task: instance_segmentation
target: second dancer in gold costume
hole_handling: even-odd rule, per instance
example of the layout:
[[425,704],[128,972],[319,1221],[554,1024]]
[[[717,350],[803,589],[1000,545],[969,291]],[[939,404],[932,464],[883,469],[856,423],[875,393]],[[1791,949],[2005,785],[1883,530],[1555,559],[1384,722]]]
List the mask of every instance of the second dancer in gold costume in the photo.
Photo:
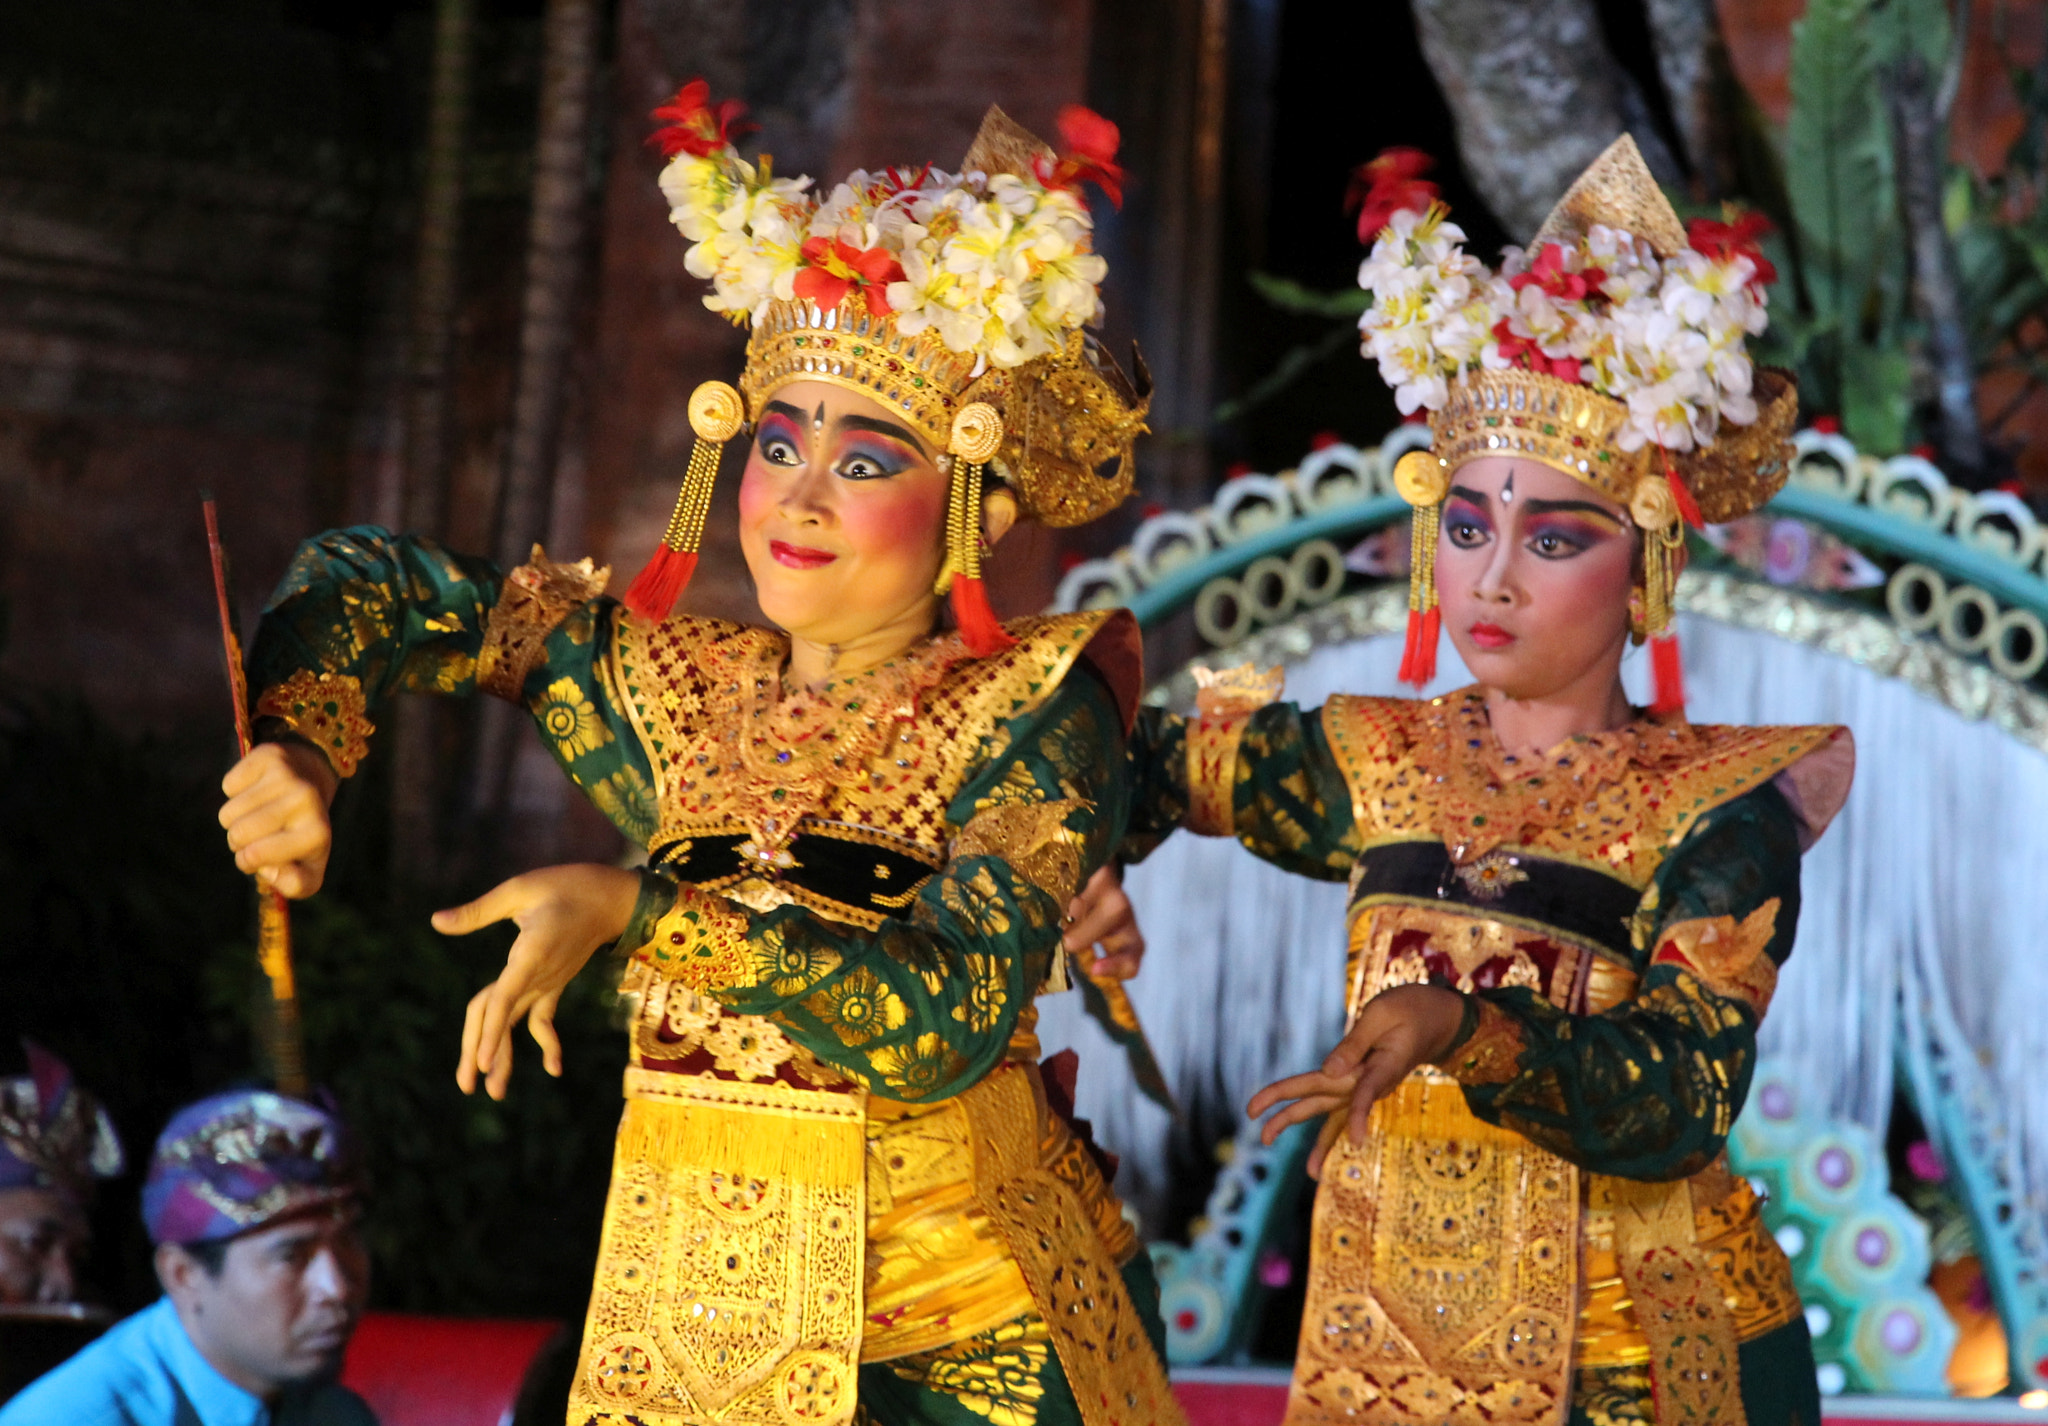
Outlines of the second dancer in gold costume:
[[[1757,1032],[1798,922],[1800,857],[1842,805],[1854,761],[1846,729],[1711,727],[1685,721],[1669,618],[1688,514],[1725,521],[1760,505],[1784,482],[1795,393],[1782,373],[1752,371],[1742,345],[1765,318],[1757,263],[1722,224],[1685,232],[1624,138],[1565,196],[1530,250],[1487,272],[1427,192],[1374,218],[1369,345],[1406,410],[1428,410],[1432,449],[1403,456],[1394,478],[1417,512],[1406,678],[1427,681],[1442,627],[1480,682],[1430,701],[1338,696],[1314,711],[1272,701],[1276,683],[1246,671],[1210,680],[1191,719],[1146,713],[1137,739],[1139,841],[1175,824],[1239,841],[1278,866],[1351,885],[1346,1037],[1320,1069],[1262,1090],[1250,1111],[1286,1104],[1266,1132],[1322,1116],[1310,1273],[1288,1421],[1434,1425],[1819,1424],[1811,1348],[1788,1264],[1722,1150],[1753,1073]],[[1630,708],[1618,672],[1631,636],[1656,650],[1658,708]]]

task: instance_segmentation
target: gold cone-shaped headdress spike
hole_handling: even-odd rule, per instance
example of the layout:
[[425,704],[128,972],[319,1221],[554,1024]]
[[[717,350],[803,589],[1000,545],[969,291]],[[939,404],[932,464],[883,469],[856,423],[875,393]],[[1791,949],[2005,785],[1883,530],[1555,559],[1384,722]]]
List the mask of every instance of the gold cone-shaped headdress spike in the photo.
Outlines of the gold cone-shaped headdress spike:
[[1529,246],[1532,251],[1551,241],[1574,246],[1596,225],[1622,230],[1648,242],[1660,257],[1668,257],[1690,246],[1685,229],[1649,170],[1633,138],[1624,132],[1571,185],[1553,208]]

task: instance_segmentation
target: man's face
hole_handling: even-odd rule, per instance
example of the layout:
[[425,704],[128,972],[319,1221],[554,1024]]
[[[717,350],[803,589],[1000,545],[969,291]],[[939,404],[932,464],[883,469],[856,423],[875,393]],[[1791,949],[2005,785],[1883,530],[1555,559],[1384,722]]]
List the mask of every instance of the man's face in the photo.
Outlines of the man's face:
[[265,1400],[293,1384],[337,1374],[368,1294],[368,1262],[358,1229],[358,1209],[351,1203],[278,1222],[230,1240],[217,1278],[186,1251],[171,1244],[159,1249],[158,1270],[196,1347],[228,1379]]
[[77,1269],[89,1242],[89,1228],[80,1208],[64,1195],[47,1188],[31,1187],[0,1190],[0,1304],[53,1304],[74,1301],[77,1294]]

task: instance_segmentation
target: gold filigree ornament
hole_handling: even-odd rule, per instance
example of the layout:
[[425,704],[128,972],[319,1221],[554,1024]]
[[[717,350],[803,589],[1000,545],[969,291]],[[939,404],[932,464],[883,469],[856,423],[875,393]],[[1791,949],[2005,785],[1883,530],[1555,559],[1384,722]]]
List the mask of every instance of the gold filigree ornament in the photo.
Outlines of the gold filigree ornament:
[[474,673],[479,690],[514,703],[523,703],[524,684],[532,669],[545,659],[545,641],[573,609],[600,596],[608,583],[611,567],[598,568],[588,556],[571,564],[549,560],[541,544],[533,544],[530,559],[507,575],[497,600],[486,620]]
[[367,714],[367,704],[360,681],[351,675],[300,670],[282,683],[265,690],[256,703],[255,714],[259,718],[276,718],[293,732],[319,748],[341,777],[350,777],[369,750],[368,740],[376,729]]

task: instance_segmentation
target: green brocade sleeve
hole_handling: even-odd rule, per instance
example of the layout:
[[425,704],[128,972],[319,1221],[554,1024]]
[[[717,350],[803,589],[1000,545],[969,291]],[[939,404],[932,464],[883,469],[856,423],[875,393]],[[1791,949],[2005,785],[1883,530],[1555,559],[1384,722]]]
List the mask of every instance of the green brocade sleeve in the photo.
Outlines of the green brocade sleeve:
[[[1755,1064],[1759,998],[1766,1003],[1773,975],[1765,969],[1761,998],[1722,977],[1718,988],[1681,960],[1654,957],[1672,929],[1685,922],[1728,917],[1739,923],[1777,902],[1763,954],[1775,968],[1791,953],[1800,904],[1798,834],[1793,812],[1776,785],[1766,784],[1707,813],[1656,871],[1637,916],[1635,998],[1596,1015],[1569,1015],[1521,987],[1478,992],[1475,998],[1503,1013],[1521,1047],[1510,1074],[1496,1083],[1465,1083],[1465,1096],[1474,1113],[1594,1172],[1641,1180],[1673,1180],[1701,1171],[1718,1155],[1747,1094]],[[1457,1074],[1462,1052],[1454,1050],[1442,1063]]]
[[[769,1017],[813,1054],[889,1098],[923,1102],[958,1095],[996,1067],[1060,947],[1063,916],[1073,892],[1111,853],[1127,819],[1121,720],[1107,688],[1091,673],[1076,670],[1039,708],[998,728],[984,746],[983,763],[948,806],[948,820],[958,831],[952,859],[930,879],[907,912],[870,932],[789,904],[761,914],[720,901],[719,910],[744,926],[746,982],[703,988],[734,1011]],[[667,884],[651,871],[622,947],[652,947],[655,964],[662,964],[655,922],[700,892]]]
[[[1323,733],[1321,709],[1304,712],[1295,704],[1275,702],[1250,713],[1237,749],[1232,800],[1237,840],[1256,855],[1285,870],[1321,880],[1343,880],[1348,876],[1360,850],[1348,787]],[[1139,862],[1187,818],[1189,802],[1187,743],[1190,719],[1151,707],[1141,710],[1129,747],[1128,762],[1133,805],[1130,826],[1117,853],[1124,862]]]
[[[302,672],[343,675],[358,682],[369,718],[380,719],[393,694],[404,692],[466,697],[478,691],[477,666],[489,621],[505,581],[489,561],[450,553],[431,540],[360,526],[327,532],[302,544],[262,616],[248,659],[252,696],[258,697]],[[519,699],[535,719],[543,741],[574,782],[628,839],[643,845],[656,826],[654,788],[647,756],[604,675],[616,606],[608,599],[593,599],[570,607],[547,635],[541,655],[524,678]]]

